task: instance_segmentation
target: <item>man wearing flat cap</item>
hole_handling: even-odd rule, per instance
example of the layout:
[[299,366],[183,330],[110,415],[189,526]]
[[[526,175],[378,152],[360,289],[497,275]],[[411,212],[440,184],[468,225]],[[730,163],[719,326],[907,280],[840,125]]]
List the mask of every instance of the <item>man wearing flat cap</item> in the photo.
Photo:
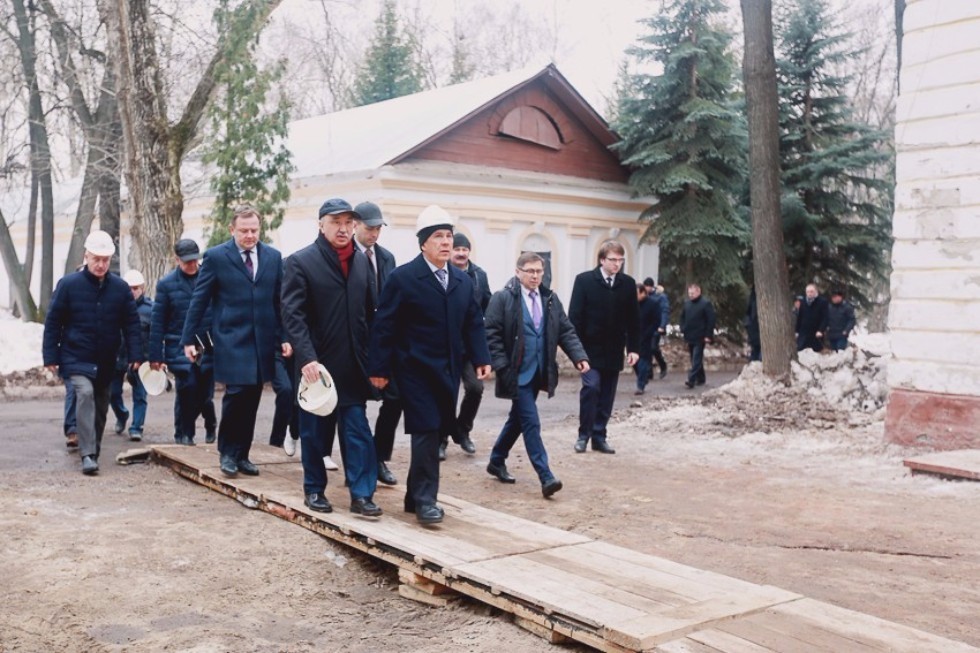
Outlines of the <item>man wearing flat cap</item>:
[[[380,207],[371,202],[360,202],[354,209],[360,218],[355,231],[355,247],[364,253],[371,265],[370,278],[375,308],[387,279],[396,266],[395,257],[391,252],[377,243],[382,227],[386,226]],[[383,392],[383,399],[375,424],[374,434],[379,482],[389,485],[397,485],[397,479],[387,466],[392,454],[396,430],[402,414],[402,407],[396,383],[391,380]]]
[[[379,517],[383,511],[372,501],[378,480],[375,446],[366,414],[366,400],[374,394],[366,372],[369,321],[374,312],[372,292],[369,277],[373,273],[368,258],[354,247],[354,228],[360,217],[346,200],[334,198],[325,201],[318,212],[319,230],[315,241],[287,258],[285,264],[282,297],[284,329],[295,349],[295,365],[306,384],[321,383],[320,364],[330,373],[337,391],[336,423],[344,452],[344,474],[349,487],[351,512],[366,517]],[[305,505],[313,511],[330,512],[332,507],[325,495],[327,476],[324,459],[328,452],[327,416],[319,416],[301,409],[299,416],[300,440],[304,478]]]
[[200,333],[194,335],[198,346],[198,357],[192,362],[185,354],[181,339],[185,319],[199,275],[201,254],[198,244],[192,239],[180,239],[174,246],[175,269],[158,281],[151,320],[149,357],[151,368],[159,370],[165,367],[174,375],[176,388],[175,409],[175,443],[194,446],[197,417],[203,417],[206,434],[205,443],[213,443],[216,438],[216,421],[213,403],[214,376],[210,334],[212,315],[210,307],[205,311]]
[[475,367],[478,378],[485,379],[491,370],[481,308],[475,299],[471,279],[449,263],[452,250],[455,219],[441,207],[430,205],[419,214],[415,225],[421,254],[392,272],[383,288],[372,328],[368,372],[375,387],[383,390],[392,378],[397,382],[405,414],[405,430],[411,434],[411,460],[404,506],[406,512],[414,512],[422,525],[442,522],[445,513],[437,504],[439,481],[438,450],[441,436],[456,433],[455,414],[462,367],[467,360]]
[[212,335],[215,381],[225,384],[221,418],[218,430],[218,444],[221,473],[232,477],[238,474],[259,475],[259,468],[248,459],[254,436],[256,416],[264,384],[273,380],[275,373],[275,353],[279,349],[285,357],[292,356],[292,348],[283,335],[281,326],[280,299],[282,280],[282,257],[277,249],[260,242],[261,216],[252,206],[236,207],[230,226],[231,239],[206,251],[189,306],[181,338],[185,356],[193,362],[201,355],[198,337],[204,331],[208,307],[213,311]]
[[125,357],[130,369],[136,369],[141,361],[141,343],[140,322],[135,301],[126,281],[109,271],[110,262],[115,252],[115,243],[106,231],[94,230],[86,237],[83,270],[62,277],[54,291],[45,321],[43,337],[43,362],[48,369],[59,374],[71,384],[75,396],[76,426],[83,473],[89,475],[98,473],[98,462],[110,397],[110,387],[116,371],[116,360],[123,338],[125,342]]

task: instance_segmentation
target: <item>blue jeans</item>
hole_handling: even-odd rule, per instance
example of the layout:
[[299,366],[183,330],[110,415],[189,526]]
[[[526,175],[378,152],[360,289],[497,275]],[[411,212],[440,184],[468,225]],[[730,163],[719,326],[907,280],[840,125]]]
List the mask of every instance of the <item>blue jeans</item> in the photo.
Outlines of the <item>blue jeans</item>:
[[110,407],[114,415],[118,421],[124,422],[128,420],[130,415],[123,399],[123,385],[125,374],[125,370],[117,370],[112,379],[110,386]]
[[697,385],[704,384],[706,380],[703,364],[703,357],[705,345],[703,341],[696,343],[687,343],[689,351],[691,364],[691,368],[688,374],[688,383],[692,385]]
[[848,337],[842,337],[840,338],[829,338],[830,348],[834,351],[838,351],[845,350],[848,345]]
[[64,418],[63,423],[64,433],[66,436],[70,433],[77,433],[76,422],[76,399],[73,384],[67,379],[65,379],[66,395],[64,405]]
[[649,356],[640,356],[637,361],[634,367],[636,378],[636,386],[638,390],[644,390],[647,384],[652,377],[652,368],[653,370],[652,359],[652,354]]
[[517,397],[512,400],[512,406],[508,417],[491,451],[490,463],[499,466],[504,465],[509,453],[523,431],[525,447],[530,461],[543,485],[554,478],[549,466],[547,453],[541,435],[541,428],[536,403],[537,392],[532,383],[518,387]]
[[[352,499],[363,498],[372,498],[376,488],[378,470],[374,442],[366,415],[366,405],[339,406],[336,411],[338,430],[345,444],[344,471]],[[304,473],[304,490],[305,494],[322,493],[327,486],[327,474],[322,458],[328,454],[327,445],[328,417],[321,417],[300,409],[299,420],[301,455]]]
[[123,386],[124,378],[132,386],[133,401],[132,422],[129,429],[130,434],[142,434],[147,410],[147,392],[135,371],[127,370],[125,371],[117,371],[111,385],[110,400],[110,405],[117,420],[124,421],[128,419],[130,414],[125,405],[123,398]]
[[619,370],[598,369],[592,368],[587,372],[581,375],[582,385],[580,392],[580,421],[578,435],[578,439],[591,440],[595,443],[606,440],[607,435],[606,430],[612,411],[618,384]]

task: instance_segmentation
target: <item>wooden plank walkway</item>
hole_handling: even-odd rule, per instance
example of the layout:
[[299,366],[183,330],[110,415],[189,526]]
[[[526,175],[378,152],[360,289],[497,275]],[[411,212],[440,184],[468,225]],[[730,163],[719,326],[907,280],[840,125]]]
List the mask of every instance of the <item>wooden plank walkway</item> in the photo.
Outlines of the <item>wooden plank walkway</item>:
[[439,526],[421,527],[413,515],[401,512],[403,488],[379,488],[377,498],[387,513],[380,519],[366,519],[349,513],[347,489],[333,485],[327,491],[337,511],[327,514],[310,511],[303,505],[301,463],[266,445],[254,445],[249,458],[261,468],[261,476],[229,478],[220,473],[215,446],[153,445],[149,457],[185,477],[235,499],[251,508],[261,509],[399,567],[402,596],[440,606],[459,593],[511,613],[519,625],[555,643],[573,640],[606,652],[640,651],[714,653],[813,651],[980,652],[967,645],[809,599],[775,587],[763,586],[680,564],[495,511],[441,493],[440,500],[447,517]]
[[953,478],[980,481],[980,449],[959,450],[938,452],[910,458],[903,461],[904,465],[910,468],[913,473],[925,472]]

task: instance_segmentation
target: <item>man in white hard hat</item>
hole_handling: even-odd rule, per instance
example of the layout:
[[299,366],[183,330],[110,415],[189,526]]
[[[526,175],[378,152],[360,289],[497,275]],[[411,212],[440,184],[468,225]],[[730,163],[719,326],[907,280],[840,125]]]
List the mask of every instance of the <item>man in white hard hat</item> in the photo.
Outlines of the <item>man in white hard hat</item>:
[[[128,381],[132,389],[133,402],[132,421],[129,430],[130,441],[141,441],[147,408],[147,394],[137,372],[127,365],[125,348],[121,348],[117,360],[116,373],[111,386],[110,397],[110,406],[116,417],[115,434],[123,434],[130,414],[125,405],[123,394],[124,381]],[[153,302],[145,293],[145,279],[139,270],[129,270],[123,275],[123,279],[129,286],[136,304],[140,321],[141,337],[141,360],[147,360]]]
[[83,474],[89,475],[97,473],[101,442],[109,403],[110,387],[115,371],[115,364],[121,341],[125,340],[127,364],[132,369],[137,369],[141,361],[140,323],[135,301],[127,283],[108,271],[115,248],[112,238],[105,231],[91,231],[85,242],[84,269],[61,278],[54,292],[45,322],[43,340],[43,361],[47,368],[58,373],[71,383],[76,397],[76,423]]
[[439,481],[438,450],[441,436],[456,433],[455,415],[462,366],[467,359],[475,368],[479,379],[486,379],[490,371],[490,359],[486,341],[482,312],[475,298],[470,277],[449,263],[452,250],[455,219],[441,207],[430,205],[419,214],[415,228],[421,252],[417,258],[393,270],[382,291],[372,327],[368,372],[375,387],[383,390],[392,378],[397,382],[404,409],[406,431],[412,435],[412,450],[404,507],[407,512],[414,512],[422,525],[442,522],[444,512],[437,504]]

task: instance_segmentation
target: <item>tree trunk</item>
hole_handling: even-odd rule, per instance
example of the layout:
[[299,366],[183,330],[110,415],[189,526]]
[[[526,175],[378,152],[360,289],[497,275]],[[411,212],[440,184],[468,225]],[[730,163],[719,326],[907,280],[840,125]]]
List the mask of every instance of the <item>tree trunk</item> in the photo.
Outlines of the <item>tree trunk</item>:
[[3,260],[4,266],[14,292],[15,302],[22,320],[26,322],[38,320],[38,311],[31,294],[11,236],[4,216],[0,210],[0,256]]
[[34,264],[36,244],[36,236],[37,208],[39,196],[39,183],[37,175],[32,170],[31,177],[31,187],[27,223],[27,237],[24,262],[23,266],[25,281],[28,288],[30,288]]
[[18,31],[18,47],[25,80],[29,93],[29,103],[28,112],[32,171],[37,171],[41,201],[41,271],[39,305],[46,308],[49,303],[53,287],[53,253],[54,231],[53,188],[51,169],[51,155],[35,64],[37,55],[34,34],[23,0],[12,0]]
[[753,268],[758,307],[764,373],[789,383],[791,379],[791,362],[795,355],[788,275],[785,257],[780,204],[780,174],[777,90],[772,30],[771,0],[740,0],[743,18],[745,39],[743,69],[748,119],[751,207],[753,231]]

